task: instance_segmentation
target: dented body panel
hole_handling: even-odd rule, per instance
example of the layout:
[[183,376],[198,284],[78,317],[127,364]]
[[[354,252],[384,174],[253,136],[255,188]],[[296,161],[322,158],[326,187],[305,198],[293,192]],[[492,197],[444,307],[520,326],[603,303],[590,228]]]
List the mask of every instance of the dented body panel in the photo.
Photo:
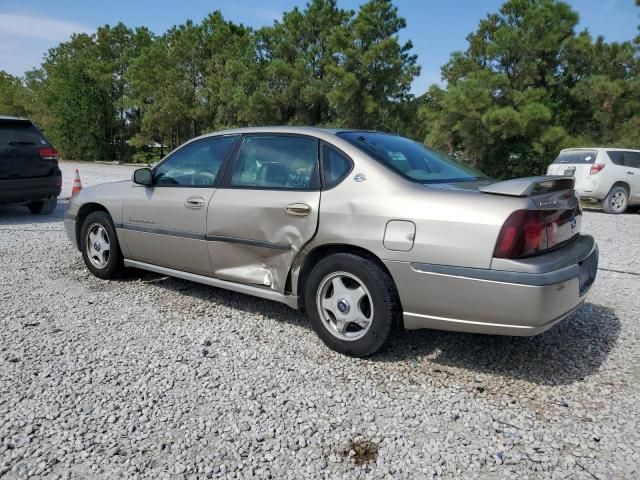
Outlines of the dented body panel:
[[[226,280],[259,285],[269,287],[283,294],[288,272],[294,259],[315,234],[318,224],[320,204],[320,191],[280,191],[219,189],[210,202],[207,217],[207,229],[208,249],[213,267],[213,276]],[[292,214],[286,209],[296,205],[309,207],[309,213],[305,215]]]

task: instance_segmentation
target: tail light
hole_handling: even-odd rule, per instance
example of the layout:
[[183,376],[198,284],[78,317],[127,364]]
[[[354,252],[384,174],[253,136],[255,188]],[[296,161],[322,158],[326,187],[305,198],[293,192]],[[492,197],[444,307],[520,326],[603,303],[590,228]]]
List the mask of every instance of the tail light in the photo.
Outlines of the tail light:
[[495,250],[494,256],[500,258],[515,258],[530,255],[536,252],[547,248],[547,242],[546,225],[542,216],[542,212],[537,210],[517,210],[512,213],[502,227]]
[[499,235],[493,257],[502,258],[518,258],[532,255],[552,248],[569,240],[579,233],[579,225],[576,221],[576,217],[580,215],[580,206],[571,209],[555,210],[518,210],[512,213],[504,224]]
[[59,156],[58,151],[54,148],[48,147],[44,147],[39,149],[39,156],[44,160],[58,160]]
[[591,166],[590,171],[590,175],[593,175],[598,173],[605,168],[605,164],[601,163],[596,163],[592,165]]

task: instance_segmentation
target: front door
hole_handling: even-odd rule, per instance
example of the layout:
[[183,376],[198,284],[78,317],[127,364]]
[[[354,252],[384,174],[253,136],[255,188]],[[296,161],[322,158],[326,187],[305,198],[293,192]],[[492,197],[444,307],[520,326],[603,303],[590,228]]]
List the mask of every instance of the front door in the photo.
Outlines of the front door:
[[205,275],[212,275],[212,268],[205,239],[207,210],[211,199],[216,191],[215,187],[219,172],[238,136],[221,136],[207,138],[188,144],[174,152],[153,170],[153,186],[133,185],[129,196],[125,199],[123,207],[123,227],[126,243],[133,260]]
[[287,274],[293,260],[302,247],[314,237],[317,228],[320,199],[318,156],[318,141],[314,138],[298,135],[254,134],[244,136],[233,164],[229,168],[221,187],[212,198],[207,215],[207,236],[214,276],[232,281],[263,286],[280,292],[284,291]]

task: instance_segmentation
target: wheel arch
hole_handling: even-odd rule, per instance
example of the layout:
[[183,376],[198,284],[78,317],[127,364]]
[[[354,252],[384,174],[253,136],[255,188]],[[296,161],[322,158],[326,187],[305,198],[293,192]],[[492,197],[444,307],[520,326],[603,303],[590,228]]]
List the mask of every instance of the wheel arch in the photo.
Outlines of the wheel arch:
[[[379,257],[370,251],[362,247],[355,245],[340,243],[318,245],[305,254],[301,260],[294,262],[294,266],[290,270],[286,281],[288,291],[299,297],[299,308],[304,310],[304,287],[310,273],[317,264],[323,259],[331,255],[339,253],[350,253],[371,261],[377,264],[389,277],[393,283],[397,293],[397,287],[392,275],[386,266]],[[400,301],[398,294],[398,302]]]
[[107,208],[103,205],[99,203],[95,202],[89,202],[84,204],[80,207],[76,216],[75,233],[76,239],[76,243],[79,249],[81,248],[80,237],[83,223],[86,217],[90,214],[97,211],[103,211],[108,214],[113,218],[111,214]]
[[631,190],[630,186],[627,182],[619,180],[619,181],[614,182],[609,192],[610,193],[613,188],[617,187],[621,187],[625,189],[627,192],[627,196],[630,196],[630,192]]

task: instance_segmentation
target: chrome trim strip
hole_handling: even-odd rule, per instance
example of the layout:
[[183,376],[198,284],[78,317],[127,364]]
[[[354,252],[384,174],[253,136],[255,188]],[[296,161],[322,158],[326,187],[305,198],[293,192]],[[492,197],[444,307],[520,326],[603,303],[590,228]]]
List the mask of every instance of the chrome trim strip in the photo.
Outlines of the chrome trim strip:
[[161,274],[220,288],[254,296],[282,303],[294,309],[298,309],[298,297],[284,295],[268,288],[236,283],[215,278],[177,270],[132,260],[124,259],[125,266],[146,270]]
[[444,275],[496,282],[516,284],[532,286],[543,286],[560,283],[579,276],[579,266],[576,264],[555,271],[544,273],[528,273],[476,268],[417,263],[412,262],[410,265],[413,270],[420,273]]
[[125,230],[136,231],[155,234],[186,238],[200,240],[205,240],[205,235],[193,232],[152,227],[145,226],[127,223],[119,227]]
[[291,245],[272,242],[261,240],[257,240],[226,236],[214,235],[206,235],[193,232],[160,228],[146,226],[127,223],[128,224],[115,225],[115,228],[120,228],[124,230],[136,231],[155,234],[201,240],[242,244],[264,248],[280,250],[286,251],[291,249]]
[[234,243],[243,244],[247,245],[260,247],[264,248],[282,250],[290,250],[292,245],[272,242],[261,240],[255,240],[236,237],[225,236],[215,235],[206,235],[205,237],[207,241]]

